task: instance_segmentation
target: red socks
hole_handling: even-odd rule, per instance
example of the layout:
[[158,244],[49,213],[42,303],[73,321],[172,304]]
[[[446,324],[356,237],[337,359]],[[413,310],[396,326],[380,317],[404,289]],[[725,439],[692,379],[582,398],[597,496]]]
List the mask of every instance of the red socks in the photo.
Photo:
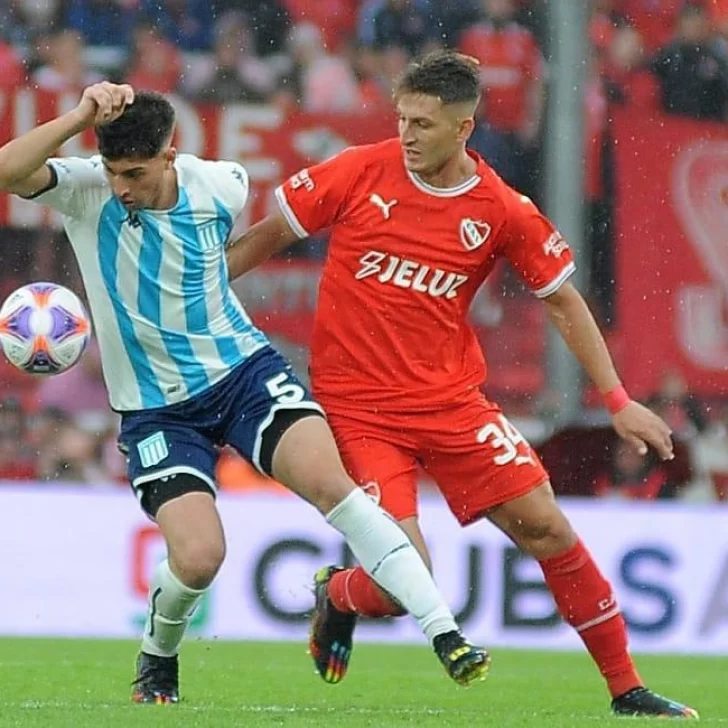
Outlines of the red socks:
[[[615,697],[643,684],[628,652],[626,627],[609,584],[599,570],[591,555],[582,542],[578,542],[563,553],[540,562],[547,583],[552,593],[560,613],[566,622],[575,628],[608,684],[611,695]],[[328,594],[337,610],[372,618],[402,615],[404,611],[377,586],[360,566],[335,573],[328,584]]]
[[360,566],[335,573],[328,584],[328,594],[336,609],[341,612],[352,613],[367,617],[374,618],[389,616],[398,616],[405,613],[398,604],[388,597]]
[[540,562],[547,583],[553,595],[560,613],[566,622],[575,628],[607,682],[613,698],[643,684],[628,652],[626,626],[615,599],[610,585],[599,570],[591,555],[579,540],[575,545],[563,553]]

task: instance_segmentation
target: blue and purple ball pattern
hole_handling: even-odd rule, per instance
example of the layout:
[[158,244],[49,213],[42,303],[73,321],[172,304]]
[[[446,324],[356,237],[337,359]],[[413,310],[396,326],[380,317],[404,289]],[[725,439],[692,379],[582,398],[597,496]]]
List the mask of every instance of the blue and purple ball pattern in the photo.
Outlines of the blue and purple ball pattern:
[[3,305],[0,315],[0,337],[6,357],[18,368],[33,374],[56,374],[72,366],[79,358],[86,346],[90,332],[90,324],[82,305],[77,297],[70,291],[53,283],[34,283],[23,287],[11,294]]

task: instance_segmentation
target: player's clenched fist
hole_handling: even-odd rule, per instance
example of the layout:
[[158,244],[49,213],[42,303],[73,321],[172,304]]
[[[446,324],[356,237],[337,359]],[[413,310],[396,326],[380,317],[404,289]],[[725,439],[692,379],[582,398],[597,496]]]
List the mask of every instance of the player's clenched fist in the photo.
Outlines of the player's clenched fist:
[[129,84],[115,84],[108,82],[101,82],[88,87],[83,92],[82,97],[76,110],[84,122],[91,126],[106,124],[115,120],[123,113],[126,106],[134,102],[134,90]]

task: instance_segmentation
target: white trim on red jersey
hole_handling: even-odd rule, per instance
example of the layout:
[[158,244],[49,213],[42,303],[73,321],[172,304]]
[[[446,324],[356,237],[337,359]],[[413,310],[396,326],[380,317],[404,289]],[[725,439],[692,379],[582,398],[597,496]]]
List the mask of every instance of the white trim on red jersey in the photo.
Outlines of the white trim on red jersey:
[[300,222],[288,202],[282,185],[275,189],[275,195],[279,204],[280,209],[286,220],[295,234],[302,239],[309,237],[309,234]]
[[569,262],[562,270],[557,277],[548,284],[537,290],[533,291],[534,295],[539,298],[544,298],[549,296],[556,292],[563,284],[576,270],[576,266],[574,262]]
[[477,186],[481,181],[481,176],[475,175],[462,183],[454,187],[448,188],[439,188],[431,185],[425,182],[415,173],[407,169],[407,173],[410,179],[417,188],[430,195],[437,197],[455,197],[465,194]]

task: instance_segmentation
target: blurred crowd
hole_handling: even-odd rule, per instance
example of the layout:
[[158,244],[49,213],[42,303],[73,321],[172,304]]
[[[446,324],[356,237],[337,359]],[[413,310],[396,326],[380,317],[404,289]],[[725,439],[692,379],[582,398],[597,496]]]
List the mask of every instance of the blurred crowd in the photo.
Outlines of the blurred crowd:
[[[541,152],[547,118],[550,49],[547,0],[152,0],[0,0],[0,93],[25,87],[72,92],[103,78],[182,96],[199,104],[266,103],[283,109],[338,113],[390,108],[393,83],[413,57],[439,47],[454,47],[479,60],[485,92],[471,144],[516,188],[541,201]],[[725,121],[728,108],[728,0],[591,0],[584,93],[587,230],[591,252],[591,297],[601,324],[608,329],[613,322],[614,257],[612,239],[611,110],[616,106],[637,106],[698,119]],[[16,397],[17,376],[4,365],[0,372],[0,477],[108,483],[124,482],[124,462],[115,447],[116,419],[107,406],[96,352],[92,349],[75,369]],[[605,449],[609,456],[590,477],[590,493],[605,497],[645,498],[670,497],[689,491],[708,497],[728,497],[728,410],[723,403],[700,403],[683,390],[679,373],[671,372],[652,402],[687,448],[686,482],[656,463],[638,458],[617,442]],[[31,259],[8,261],[3,270],[33,270],[33,278],[56,280],[80,291],[76,267],[46,231],[29,236]],[[223,487],[235,488],[241,483],[270,487],[237,459],[225,453],[219,474]]]
[[[646,402],[670,424],[675,442],[675,460],[663,464],[652,453],[646,457],[639,456],[632,446],[618,439],[604,419],[556,433],[531,434],[531,439],[551,472],[556,490],[562,494],[633,500],[647,500],[680,498],[695,501],[728,500],[728,401],[706,404],[690,394],[679,371],[665,371],[659,390]],[[21,399],[13,395],[12,375],[3,381],[4,396],[0,401],[0,487],[4,481],[74,482],[102,488],[126,486],[125,461],[116,444],[119,417],[108,408],[98,350],[93,342],[76,367],[61,375],[43,379]],[[259,489],[285,491],[281,486],[256,474],[248,464],[228,449],[223,450],[216,475],[221,488],[227,491]],[[519,426],[527,432],[529,421],[520,419]]]
[[[442,46],[457,48],[480,61],[485,91],[471,143],[510,184],[542,203],[542,154],[549,86],[550,35],[546,0],[211,0],[0,0],[0,91],[28,86],[55,91],[79,91],[87,84],[105,78],[184,97],[197,103],[267,103],[286,110],[342,113],[391,108],[391,89],[412,57]],[[586,125],[584,159],[592,302],[604,327],[614,324],[613,184],[610,121],[614,106],[651,108],[699,119],[724,121],[728,107],[728,0],[589,0],[588,59],[585,71],[584,106]]]

